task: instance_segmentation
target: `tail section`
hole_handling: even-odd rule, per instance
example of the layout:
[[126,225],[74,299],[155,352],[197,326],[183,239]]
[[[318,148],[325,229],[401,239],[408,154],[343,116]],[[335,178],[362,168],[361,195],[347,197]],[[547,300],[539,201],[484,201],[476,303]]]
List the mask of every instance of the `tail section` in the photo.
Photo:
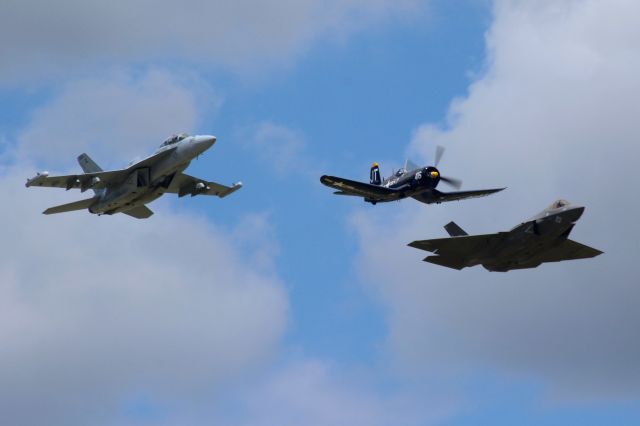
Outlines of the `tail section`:
[[[94,173],[101,172],[104,170],[100,166],[95,163],[85,152],[77,157],[78,162],[81,167],[85,173]],[[105,190],[98,190],[94,189],[93,192],[98,195],[102,193]]]
[[99,166],[85,153],[84,153],[77,157],[77,159],[79,164],[85,173],[92,173],[101,172],[104,170]]
[[377,163],[373,163],[370,170],[370,183],[373,185],[381,185],[382,182],[380,173],[379,168],[379,164]]
[[96,198],[90,198],[88,199],[80,200],[78,201],[49,208],[42,213],[47,215],[66,212],[88,209],[96,200]]
[[451,237],[465,236],[469,235],[465,231],[454,222],[453,221],[444,226],[445,229]]

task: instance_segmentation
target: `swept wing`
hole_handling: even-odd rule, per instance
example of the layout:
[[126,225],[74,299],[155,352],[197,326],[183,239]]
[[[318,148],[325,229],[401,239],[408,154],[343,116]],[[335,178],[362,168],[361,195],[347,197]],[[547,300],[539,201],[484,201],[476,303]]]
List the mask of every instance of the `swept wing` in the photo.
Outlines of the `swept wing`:
[[47,174],[40,174],[33,178],[27,180],[26,186],[53,187],[68,189],[80,189],[83,193],[87,188],[100,189],[123,182],[135,169],[150,167],[157,162],[171,155],[176,148],[174,147],[151,156],[124,169],[70,175],[50,176]]
[[495,248],[502,243],[507,233],[497,233],[495,234],[490,234],[444,238],[427,240],[420,240],[414,241],[408,244],[409,246],[431,252],[444,257],[476,257],[478,254]]
[[195,196],[196,195],[204,195],[217,196],[221,198],[225,197],[229,195],[242,187],[242,183],[238,182],[229,187],[215,182],[208,181],[191,176],[183,173],[178,173],[173,179],[169,187],[165,192],[170,193],[176,193],[181,197],[187,195]]
[[498,233],[496,234],[491,234],[468,236],[461,236],[446,238],[427,240],[415,241],[407,245],[427,251],[433,252],[435,255],[422,259],[427,262],[459,270],[469,265],[469,261],[494,250],[502,244],[506,233]]
[[557,246],[547,251],[536,259],[542,262],[555,262],[567,260],[590,258],[597,256],[604,252],[574,241],[567,239]]

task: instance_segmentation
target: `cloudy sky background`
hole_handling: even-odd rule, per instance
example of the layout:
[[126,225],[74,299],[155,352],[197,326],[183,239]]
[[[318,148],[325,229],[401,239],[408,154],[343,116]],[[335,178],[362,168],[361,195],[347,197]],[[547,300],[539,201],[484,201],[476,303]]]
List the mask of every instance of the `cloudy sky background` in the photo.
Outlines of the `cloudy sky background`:
[[[54,4],[7,1],[0,6],[0,112],[0,185],[7,201],[0,214],[5,230],[0,271],[0,424],[61,424],[137,425],[144,424],[336,425],[597,424],[637,424],[640,420],[639,268],[640,214],[634,168],[639,155],[640,41],[640,5],[631,0],[499,1],[337,0],[209,2],[129,2],[126,6],[70,1]],[[227,199],[161,199],[151,206],[157,215],[143,222],[125,216],[97,217],[81,212],[44,217],[42,209],[81,198],[78,193],[24,188],[24,181],[37,170],[76,171],[75,156],[86,151],[103,167],[120,167],[153,151],[167,135],[180,131],[217,134],[219,143],[190,167],[190,173],[225,183],[243,180],[245,188]],[[495,274],[478,268],[456,272],[420,262],[424,254],[405,246],[411,240],[445,236],[442,225],[453,219],[472,234],[509,229],[558,198],[588,206],[572,237],[606,252],[595,260],[546,265],[534,270]],[[356,199],[337,199],[317,181],[322,172],[366,180],[370,163],[379,160],[385,174],[408,158],[429,164],[437,144],[447,148],[440,170],[463,179],[467,189],[508,185],[508,190],[489,198],[429,207],[410,201],[372,207]]]

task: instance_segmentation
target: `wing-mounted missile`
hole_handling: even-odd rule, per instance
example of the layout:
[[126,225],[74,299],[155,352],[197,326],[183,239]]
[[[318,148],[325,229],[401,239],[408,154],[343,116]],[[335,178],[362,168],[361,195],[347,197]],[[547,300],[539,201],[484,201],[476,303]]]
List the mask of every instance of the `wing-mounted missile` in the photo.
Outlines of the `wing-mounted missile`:
[[35,177],[31,178],[28,178],[26,183],[25,185],[26,187],[35,186],[40,186],[49,175],[49,172],[45,171],[41,172],[38,172]]

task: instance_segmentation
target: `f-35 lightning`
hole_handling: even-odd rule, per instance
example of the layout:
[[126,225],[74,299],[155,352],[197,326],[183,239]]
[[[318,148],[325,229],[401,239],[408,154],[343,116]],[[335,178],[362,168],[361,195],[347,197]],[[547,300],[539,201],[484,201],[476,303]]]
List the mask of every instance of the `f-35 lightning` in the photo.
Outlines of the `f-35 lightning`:
[[462,182],[454,178],[442,176],[437,168],[444,151],[443,147],[437,146],[435,161],[435,166],[419,167],[409,161],[405,162],[405,167],[397,171],[387,178],[381,179],[378,162],[372,165],[370,171],[370,182],[368,183],[351,180],[345,178],[325,175],[320,178],[321,183],[338,191],[333,193],[337,195],[356,196],[363,197],[365,202],[373,204],[394,201],[410,197],[427,204],[446,202],[489,195],[504,190],[502,188],[466,191],[442,192],[436,189],[441,181],[457,189],[461,188]]
[[94,197],[46,209],[43,214],[52,214],[86,209],[90,212],[99,215],[121,213],[140,219],[148,218],[154,213],[145,205],[167,193],[173,193],[179,196],[213,195],[224,198],[243,186],[240,182],[227,186],[197,178],[183,173],[192,160],[214,145],[216,137],[208,135],[190,136],[186,134],[177,134],[164,141],[157,151],[147,158],[132,164],[124,169],[104,171],[86,154],[81,154],[77,159],[84,173],[61,176],[50,176],[48,172],[42,172],[27,181],[26,186],[53,187],[69,189],[76,188],[83,192],[91,189],[94,193]]
[[537,268],[542,263],[595,257],[603,253],[598,250],[568,239],[569,234],[584,211],[584,207],[572,205],[564,200],[557,200],[549,207],[527,221],[517,226],[510,231],[491,234],[470,236],[452,221],[444,227],[452,238],[435,239],[411,242],[409,246],[434,253],[435,255],[426,257],[423,261],[459,270],[480,264],[489,271],[504,272],[515,269]]

